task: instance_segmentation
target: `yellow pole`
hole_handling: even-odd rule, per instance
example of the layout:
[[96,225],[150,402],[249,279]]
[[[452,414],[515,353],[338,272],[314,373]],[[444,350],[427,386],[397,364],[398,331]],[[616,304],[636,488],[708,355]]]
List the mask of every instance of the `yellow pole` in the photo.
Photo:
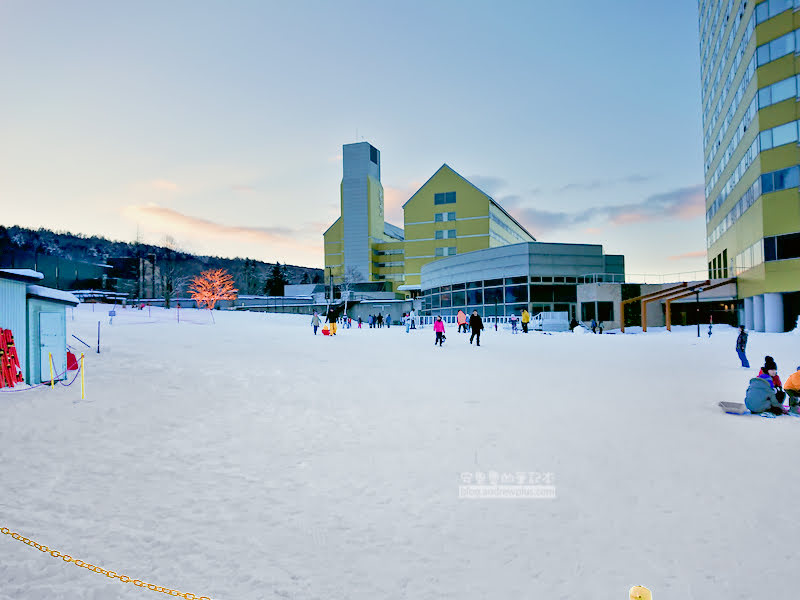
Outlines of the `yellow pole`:
[[80,365],[81,371],[81,399],[85,399],[85,391],[84,368],[84,355],[85,354],[81,353],[81,361]]
[[50,382],[51,388],[54,387],[54,379],[53,368],[52,353],[49,353],[49,357],[50,377]]

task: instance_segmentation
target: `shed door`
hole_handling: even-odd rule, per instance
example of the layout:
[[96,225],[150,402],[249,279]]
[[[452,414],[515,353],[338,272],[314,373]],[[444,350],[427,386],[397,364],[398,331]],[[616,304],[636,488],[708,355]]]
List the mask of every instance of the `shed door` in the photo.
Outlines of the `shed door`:
[[40,367],[40,381],[50,381],[50,354],[52,353],[54,379],[60,380],[66,378],[66,345],[64,324],[62,322],[62,313],[42,312],[39,316]]

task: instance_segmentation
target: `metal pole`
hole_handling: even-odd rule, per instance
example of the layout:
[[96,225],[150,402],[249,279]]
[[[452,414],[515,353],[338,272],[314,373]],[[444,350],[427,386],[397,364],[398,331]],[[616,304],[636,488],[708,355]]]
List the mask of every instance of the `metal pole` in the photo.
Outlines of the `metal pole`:
[[100,353],[100,321],[98,321],[97,346],[97,353]]
[[699,290],[695,290],[696,298],[696,308],[697,330],[697,337],[700,338],[700,318],[699,309],[700,311],[699,302]]

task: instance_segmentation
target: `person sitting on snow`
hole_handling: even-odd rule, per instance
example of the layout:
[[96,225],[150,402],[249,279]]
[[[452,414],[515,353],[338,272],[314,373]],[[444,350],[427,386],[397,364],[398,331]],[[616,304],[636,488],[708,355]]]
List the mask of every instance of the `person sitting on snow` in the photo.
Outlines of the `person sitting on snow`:
[[777,372],[773,365],[764,363],[765,372],[751,379],[746,393],[745,404],[750,411],[755,414],[767,412],[777,415],[783,414],[782,402],[777,399],[772,378]]
[[789,376],[784,384],[783,388],[789,398],[789,404],[790,406],[789,411],[794,414],[800,414],[800,366],[798,366],[796,371]]
[[761,368],[759,372],[759,376],[762,376],[768,373],[769,371],[773,370],[776,372],[770,377],[773,384],[773,388],[776,392],[777,399],[782,403],[785,397],[785,393],[783,389],[781,380],[777,373],[778,368],[776,363],[772,357],[767,355],[765,359],[764,367]]

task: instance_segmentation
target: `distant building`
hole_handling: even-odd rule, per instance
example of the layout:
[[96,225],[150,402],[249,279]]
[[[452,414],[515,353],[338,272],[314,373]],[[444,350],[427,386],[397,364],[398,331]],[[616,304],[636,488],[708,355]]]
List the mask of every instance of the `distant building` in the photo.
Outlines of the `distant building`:
[[737,276],[738,298],[743,303],[744,323],[750,330],[779,332],[792,327],[800,311],[800,159],[797,102],[800,97],[800,81],[797,56],[800,51],[800,23],[797,19],[798,2],[791,0],[770,0],[758,2],[703,0],[698,2],[700,34],[701,85],[706,211],[706,239],[709,280]]

